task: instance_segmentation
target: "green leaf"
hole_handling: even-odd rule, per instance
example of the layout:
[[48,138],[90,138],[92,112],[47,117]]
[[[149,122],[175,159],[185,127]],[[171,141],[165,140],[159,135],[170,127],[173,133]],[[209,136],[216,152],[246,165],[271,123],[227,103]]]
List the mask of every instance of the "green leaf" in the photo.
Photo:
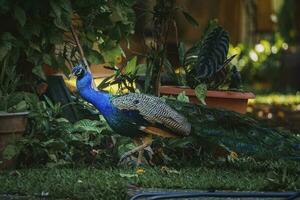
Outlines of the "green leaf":
[[139,64],[137,67],[137,74],[135,75],[140,76],[145,76],[146,72],[146,64]]
[[113,48],[109,49],[108,49],[102,52],[101,52],[104,58],[104,60],[105,62],[110,64],[115,65],[116,58],[117,56],[121,56],[123,53],[123,52],[120,46],[119,45]]
[[130,60],[128,61],[126,66],[125,69],[124,68],[126,74],[134,74],[137,70],[137,56],[135,56]]
[[28,110],[28,103],[27,105],[26,101],[23,100],[21,101],[12,107],[8,108],[8,112],[22,112]]
[[183,42],[180,42],[179,45],[178,50],[179,60],[180,66],[184,67],[182,66],[184,66],[185,52],[185,47]]
[[97,34],[94,32],[87,32],[86,34],[86,38],[93,42],[97,40]]
[[35,43],[30,41],[29,44],[30,47],[35,50],[39,52],[42,52],[40,46],[39,45]]
[[206,105],[205,99],[207,91],[207,85],[205,84],[199,84],[195,89],[195,93],[197,98],[202,104]]
[[102,126],[102,128],[98,127],[100,124],[100,122],[99,121],[95,121],[86,119],[82,119],[84,120],[81,120],[75,123],[74,126],[75,129],[73,129],[77,132],[94,132],[99,134],[104,130]]
[[48,155],[51,161],[57,162],[57,158],[55,154],[50,154]]
[[25,25],[26,21],[26,16],[25,12],[21,7],[17,6],[16,5],[14,12],[14,16],[19,23],[22,27]]
[[119,2],[127,6],[127,7],[131,7],[138,1],[136,0],[123,0]]
[[200,43],[195,45],[192,49],[196,49],[192,54],[188,55],[192,57],[197,57],[197,61],[190,63],[191,67],[188,72],[188,82],[190,87],[194,88],[200,83],[205,83],[215,85],[216,82],[222,82],[222,80],[216,80],[214,75],[216,75],[224,66],[224,61],[226,60],[229,47],[229,36],[227,32],[220,26],[213,20],[206,29],[204,36]]
[[8,53],[11,49],[12,47],[11,42],[7,41],[3,41],[5,42],[1,42],[0,45],[0,60],[1,62]]
[[[68,5],[56,0],[51,0],[50,3],[53,13],[50,15],[54,17],[53,22],[54,23],[56,27],[64,31],[69,31],[69,27],[71,23],[71,17],[72,13],[68,10],[70,9]],[[53,14],[54,12],[54,16]]]
[[138,175],[136,174],[131,174],[123,173],[118,174],[123,178],[131,178],[138,177]]
[[53,32],[48,35],[49,39],[49,41],[53,44],[59,44],[63,43],[64,39],[63,41],[63,34],[59,33],[61,32],[56,33],[58,32]]
[[98,52],[94,50],[92,50],[88,52],[87,56],[86,56],[88,61],[93,64],[99,64],[104,63],[104,60],[101,54]]
[[42,145],[46,147],[47,148],[52,151],[63,150],[66,148],[66,144],[63,140],[57,139],[59,140],[55,139],[51,139],[47,141],[42,143]]
[[169,71],[172,75],[173,77],[175,75],[175,71],[170,61],[168,60],[170,59],[165,58],[164,61],[164,65],[162,65],[166,68],[165,69]]
[[184,90],[183,92],[179,93],[177,97],[177,100],[182,102],[186,102],[189,103],[189,97],[187,96],[186,95]]
[[56,122],[61,123],[69,123],[69,121],[65,118],[60,117],[62,118],[58,118],[57,117]]
[[50,55],[48,54],[44,54],[43,56],[43,60],[44,64],[47,64],[51,66],[52,64],[52,59]]
[[182,11],[183,14],[185,18],[189,23],[195,27],[198,27],[199,25],[197,21],[188,13],[184,11]]
[[70,31],[68,29],[62,20],[62,19],[57,17],[57,19],[56,17],[53,21],[56,27],[64,31]]
[[0,46],[0,61],[4,59],[4,58],[12,48],[13,46],[13,41],[15,41],[15,37],[11,35],[11,33],[6,32],[1,35]]
[[32,69],[32,73],[36,75],[43,80],[47,81],[46,80],[46,77],[43,70],[41,65],[37,65]]
[[17,39],[9,32],[4,32],[1,36],[1,40],[6,41],[13,41]]
[[111,81],[110,81],[114,75],[110,75],[112,76],[107,77],[101,81],[101,83],[96,87],[101,90],[104,89],[110,85]]
[[109,36],[111,39],[119,41],[117,40],[120,40],[122,38],[122,34],[123,32],[121,27],[119,27],[121,26],[116,24],[110,31]]
[[133,149],[137,146],[133,145],[135,144],[131,142],[126,144],[123,144],[119,145],[118,148],[118,155],[121,156],[125,153],[132,149]]
[[50,3],[50,5],[53,11],[57,18],[60,18],[61,16],[61,9],[59,5],[59,2],[56,0],[51,0]]
[[45,100],[51,109],[54,109],[54,105],[52,101],[51,102],[50,98],[45,95],[43,96]]
[[61,0],[60,2],[60,6],[66,11],[69,13],[73,12],[72,11],[72,8],[70,0]]
[[14,158],[15,156],[19,154],[19,150],[18,150],[17,146],[13,145],[9,144],[11,145],[7,145],[4,150],[2,154],[4,159],[6,160],[10,160]]

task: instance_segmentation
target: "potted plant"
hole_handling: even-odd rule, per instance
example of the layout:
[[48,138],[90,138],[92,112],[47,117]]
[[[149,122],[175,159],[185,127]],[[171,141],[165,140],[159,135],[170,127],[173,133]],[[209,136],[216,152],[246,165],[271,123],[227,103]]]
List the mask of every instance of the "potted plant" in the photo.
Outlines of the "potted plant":
[[202,40],[194,45],[189,50],[185,51],[184,44],[180,43],[178,50],[180,64],[183,68],[178,72],[172,71],[175,78],[180,86],[160,86],[159,91],[160,95],[177,95],[185,91],[185,95],[189,96],[190,102],[195,103],[199,103],[199,101],[210,106],[223,108],[245,114],[248,100],[255,97],[254,93],[242,91],[240,86],[241,82],[241,77],[236,66],[228,65],[235,55],[233,55],[227,59],[227,55],[229,46],[229,37],[227,32],[222,27],[218,25],[216,21],[211,21],[205,32]]
[[0,79],[0,133],[0,169],[9,168],[13,167],[15,163],[16,158],[10,159],[6,159],[5,154],[12,150],[10,149],[6,149],[7,146],[22,136],[26,129],[28,112],[28,105],[25,99],[27,94],[23,92],[16,92],[16,90],[20,77],[16,74],[15,67],[8,67],[6,60],[4,60],[2,67]]

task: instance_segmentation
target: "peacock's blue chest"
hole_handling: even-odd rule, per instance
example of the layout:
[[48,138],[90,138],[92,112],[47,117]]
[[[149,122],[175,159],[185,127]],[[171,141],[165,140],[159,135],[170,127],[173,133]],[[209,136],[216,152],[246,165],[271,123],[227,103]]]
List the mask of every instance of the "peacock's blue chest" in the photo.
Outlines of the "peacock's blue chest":
[[112,129],[117,133],[124,136],[133,137],[137,136],[142,133],[141,132],[138,128],[138,125],[134,123],[134,119],[130,118],[129,118],[122,113],[119,109],[113,107],[113,104],[111,112],[106,113],[102,113],[107,122]]
[[124,114],[124,112],[123,112],[114,106],[111,102],[111,95],[101,92],[93,90],[90,88],[85,88],[80,90],[79,91],[80,95],[87,101],[93,104],[100,112],[104,117],[111,128],[118,134],[130,137],[134,137],[140,134],[141,134],[141,132],[138,127],[138,126],[135,122],[134,118]]

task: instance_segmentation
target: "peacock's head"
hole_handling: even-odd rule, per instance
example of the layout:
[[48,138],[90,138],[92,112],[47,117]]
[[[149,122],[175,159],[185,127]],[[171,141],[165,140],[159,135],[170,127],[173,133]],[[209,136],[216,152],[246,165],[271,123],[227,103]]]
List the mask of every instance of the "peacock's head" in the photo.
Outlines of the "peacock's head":
[[72,68],[72,75],[76,77],[77,79],[81,79],[86,74],[86,70],[80,65],[78,65]]
[[92,81],[92,77],[90,73],[83,67],[80,65],[78,65],[72,68],[72,76],[75,76],[77,78],[76,83],[77,87],[80,88],[88,86],[90,86]]

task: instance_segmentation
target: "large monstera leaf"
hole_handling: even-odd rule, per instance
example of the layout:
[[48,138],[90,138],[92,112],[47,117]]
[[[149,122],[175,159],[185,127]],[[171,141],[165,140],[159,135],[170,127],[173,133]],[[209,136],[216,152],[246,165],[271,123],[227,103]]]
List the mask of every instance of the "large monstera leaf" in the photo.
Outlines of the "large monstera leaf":
[[227,32],[220,26],[214,23],[212,23],[207,29],[204,36],[202,40],[199,44],[197,48],[197,58],[196,62],[192,65],[190,69],[189,74],[192,78],[189,82],[192,87],[206,80],[211,78],[225,66],[224,63],[227,57],[228,50],[229,46],[229,36]]

